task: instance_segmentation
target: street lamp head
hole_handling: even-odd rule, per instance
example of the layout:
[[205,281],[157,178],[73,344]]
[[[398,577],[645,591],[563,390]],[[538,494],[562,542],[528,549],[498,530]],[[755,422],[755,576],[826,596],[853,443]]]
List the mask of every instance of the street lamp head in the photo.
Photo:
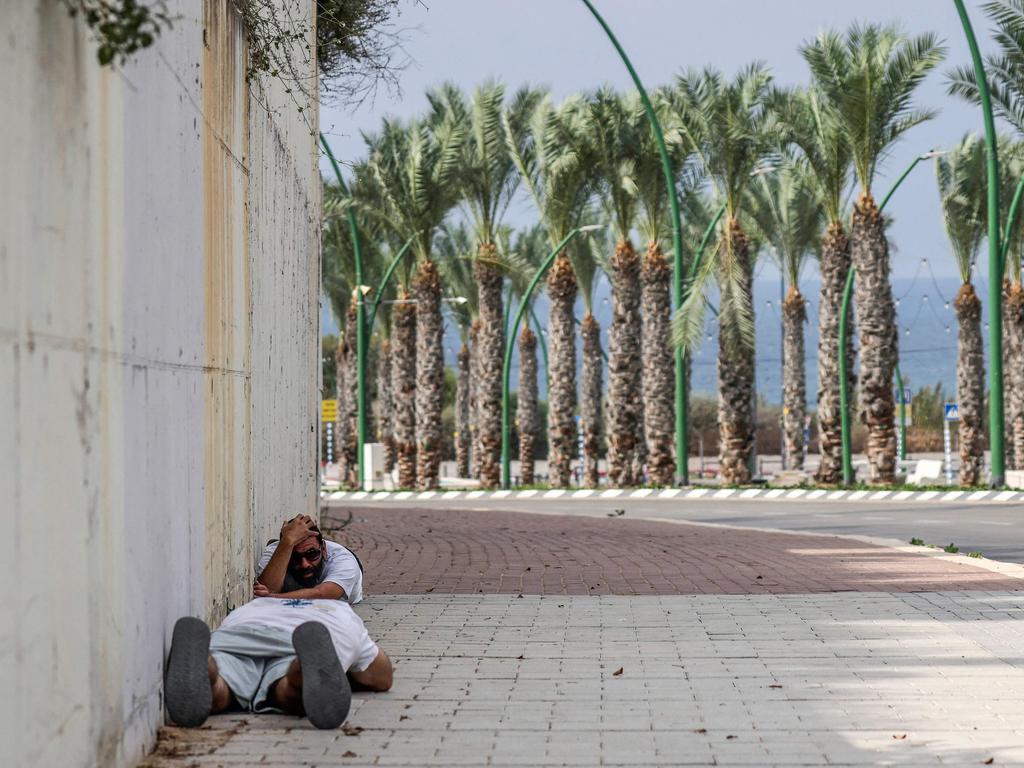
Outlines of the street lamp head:
[[587,225],[583,225],[578,228],[580,232],[589,232],[604,229],[608,226],[605,224],[591,224]]
[[450,297],[445,300],[458,305],[462,305],[467,303],[468,299],[463,296],[458,296],[454,297]]
[[919,156],[921,160],[926,160],[949,154],[951,150],[931,150]]

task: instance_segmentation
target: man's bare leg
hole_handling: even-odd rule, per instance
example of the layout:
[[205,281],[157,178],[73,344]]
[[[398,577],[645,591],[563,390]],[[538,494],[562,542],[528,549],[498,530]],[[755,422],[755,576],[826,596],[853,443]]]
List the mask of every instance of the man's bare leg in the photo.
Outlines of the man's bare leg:
[[389,691],[393,683],[393,668],[390,660],[383,651],[379,651],[376,657],[366,669],[358,672],[353,670],[348,673],[350,679],[361,689],[379,692]]
[[225,680],[219,675],[219,671],[215,660],[212,656],[208,656],[207,667],[210,682],[212,697],[212,702],[211,713],[214,714],[225,711],[232,703],[233,696]]
[[272,683],[268,690],[268,703],[290,714],[301,716],[305,714],[302,698],[302,679],[301,664],[297,658],[291,662],[285,675]]

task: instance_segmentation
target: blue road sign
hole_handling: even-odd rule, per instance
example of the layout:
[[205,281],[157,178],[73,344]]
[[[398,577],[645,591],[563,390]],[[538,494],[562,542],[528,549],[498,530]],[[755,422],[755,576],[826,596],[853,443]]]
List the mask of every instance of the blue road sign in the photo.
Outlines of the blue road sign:
[[959,408],[958,403],[944,403],[944,417],[946,422],[959,421]]

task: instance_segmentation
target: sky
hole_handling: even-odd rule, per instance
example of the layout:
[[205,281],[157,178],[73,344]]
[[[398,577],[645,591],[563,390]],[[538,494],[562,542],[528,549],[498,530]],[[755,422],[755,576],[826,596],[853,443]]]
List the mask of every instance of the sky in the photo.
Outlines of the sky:
[[[946,60],[918,90],[917,104],[941,110],[935,119],[911,130],[882,165],[875,186],[878,200],[916,155],[933,148],[949,147],[969,132],[983,132],[980,109],[945,94],[946,71],[971,60],[953,0],[770,0],[594,0],[650,91],[689,67],[714,66],[730,77],[751,60],[765,61],[779,84],[806,84],[810,76],[797,48],[825,28],[844,29],[855,21],[897,22],[909,34],[934,31],[948,48]],[[360,131],[376,131],[383,116],[408,118],[425,112],[427,88],[449,80],[469,92],[476,84],[493,77],[513,89],[524,83],[547,86],[555,98],[609,84],[625,91],[633,84],[606,36],[580,0],[402,0],[394,28],[403,31],[409,65],[400,75],[400,92],[379,91],[374,100],[355,109],[321,105],[321,128],[342,165],[366,156]],[[893,272],[898,278],[912,275],[923,257],[929,258],[937,275],[953,276],[956,272],[942,226],[933,163],[921,163],[899,189],[885,210],[892,216]],[[983,52],[991,48],[989,24],[977,0],[965,2]],[[536,214],[524,199],[509,211],[507,222],[517,226],[532,224]],[[329,163],[321,158],[321,171],[329,176]]]

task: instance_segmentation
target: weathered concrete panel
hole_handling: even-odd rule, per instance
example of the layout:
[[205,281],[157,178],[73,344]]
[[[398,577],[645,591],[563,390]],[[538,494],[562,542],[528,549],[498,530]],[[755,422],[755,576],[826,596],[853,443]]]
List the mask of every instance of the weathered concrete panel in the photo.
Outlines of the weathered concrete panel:
[[156,46],[120,71],[100,70],[83,26],[53,0],[0,0],[6,35],[0,51],[0,103],[20,105],[0,121],[0,153],[6,183],[0,185],[0,425],[0,507],[9,537],[0,537],[0,564],[19,579],[18,589],[0,592],[0,612],[17,620],[0,626],[0,742],[13,765],[128,765],[146,751],[162,718],[162,668],[173,620],[188,613],[214,620],[249,595],[254,550],[292,509],[315,510],[315,428],[310,433],[319,363],[316,303],[319,196],[314,137],[294,112],[250,117],[250,94],[244,79],[245,46],[237,21],[221,0],[177,0],[168,4],[177,21]]

